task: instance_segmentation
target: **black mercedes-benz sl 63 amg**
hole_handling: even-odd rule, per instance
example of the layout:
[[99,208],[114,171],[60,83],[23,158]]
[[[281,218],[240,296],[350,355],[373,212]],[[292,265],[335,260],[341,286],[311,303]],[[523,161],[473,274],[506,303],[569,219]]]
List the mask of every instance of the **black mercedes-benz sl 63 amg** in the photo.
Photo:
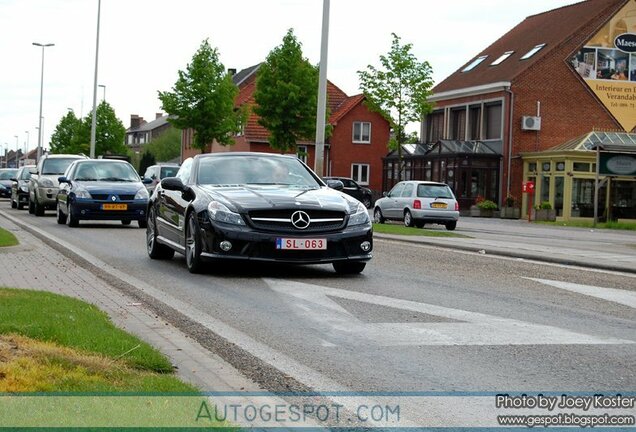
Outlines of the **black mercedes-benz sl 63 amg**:
[[372,256],[372,225],[366,208],[357,200],[326,185],[315,173],[296,157],[272,154],[228,152],[198,155],[184,161],[175,177],[164,178],[155,190],[149,202],[147,232],[147,252],[152,259],[171,259],[175,251],[184,254],[189,271],[194,273],[203,271],[225,259],[263,261],[299,264],[332,264],[336,272],[346,274],[360,273]]

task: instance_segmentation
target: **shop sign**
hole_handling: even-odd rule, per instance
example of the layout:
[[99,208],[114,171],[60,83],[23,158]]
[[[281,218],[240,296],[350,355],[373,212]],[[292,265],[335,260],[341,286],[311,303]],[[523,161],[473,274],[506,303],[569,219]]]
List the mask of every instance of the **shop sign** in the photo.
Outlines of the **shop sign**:
[[572,66],[582,79],[627,133],[636,128],[636,33],[634,24],[636,15],[636,1],[630,1],[623,6],[571,59]]
[[636,53],[636,33],[625,33],[616,37],[614,43],[616,48],[626,53]]
[[603,175],[618,176],[632,176],[636,177],[636,155],[609,153],[601,153],[600,155],[599,174]]

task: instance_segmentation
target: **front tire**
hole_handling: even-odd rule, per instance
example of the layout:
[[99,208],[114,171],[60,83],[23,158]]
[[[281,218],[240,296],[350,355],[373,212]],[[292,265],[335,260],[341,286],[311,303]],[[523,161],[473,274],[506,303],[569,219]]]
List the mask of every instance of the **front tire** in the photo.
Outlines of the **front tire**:
[[371,198],[367,197],[364,197],[362,201],[363,205],[368,209],[370,209],[372,207],[372,203]]
[[412,216],[410,210],[406,209],[404,213],[404,217],[403,221],[405,226],[408,227],[413,227],[414,225],[414,221]]
[[199,231],[198,222],[196,218],[196,214],[193,212],[188,215],[186,226],[186,264],[190,273],[201,273],[203,269],[203,264],[201,256],[202,246]]
[[379,207],[374,210],[374,222],[377,223],[382,224],[385,222],[385,218],[383,217],[382,212]]
[[147,228],[148,224],[148,223],[147,219],[140,219],[137,221],[139,228]]
[[164,260],[168,260],[173,258],[175,251],[168,246],[158,243],[157,238],[156,219],[154,215],[154,210],[151,208],[148,215],[148,223],[146,229],[147,252],[151,259]]
[[73,214],[72,204],[71,206],[70,202],[67,207],[67,217],[66,222],[69,227],[78,227],[79,225],[79,219],[76,218]]
[[419,229],[424,228],[425,224],[425,222],[421,221],[415,221],[415,227],[419,228],[421,228]]
[[332,264],[335,271],[339,274],[358,274],[362,272],[366,266],[366,262],[354,261],[337,261]]
[[43,206],[40,204],[38,199],[36,195],[34,205],[34,214],[37,216],[43,216],[45,211],[44,206]]
[[35,212],[35,207],[33,201],[32,202],[30,198],[29,200],[28,209],[28,213],[30,214],[34,214]]
[[13,196],[10,196],[11,205],[11,209],[12,208],[14,209],[18,207],[17,203],[13,198]]
[[62,225],[67,223],[67,215],[63,214],[61,210],[61,208],[59,202],[58,202],[56,206],[57,223]]
[[449,222],[445,224],[447,230],[451,231],[455,230],[457,225],[457,221],[452,221],[454,222]]

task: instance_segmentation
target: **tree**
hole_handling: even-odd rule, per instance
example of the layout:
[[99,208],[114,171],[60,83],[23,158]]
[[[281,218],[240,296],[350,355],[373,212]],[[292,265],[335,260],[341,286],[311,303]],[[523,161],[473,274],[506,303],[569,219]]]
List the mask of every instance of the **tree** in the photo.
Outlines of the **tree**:
[[150,153],[155,157],[157,161],[162,161],[164,162],[180,156],[181,148],[181,130],[177,129],[174,127],[170,127],[157,138],[153,138],[151,142],[145,145],[144,150]]
[[217,49],[211,47],[206,38],[201,45],[184,71],[178,70],[178,78],[171,92],[158,92],[163,108],[171,117],[168,121],[179,129],[193,128],[194,132],[194,139],[193,146],[203,152],[207,145],[215,140],[222,145],[230,145],[234,143],[232,136],[240,131],[244,114],[239,110],[235,110],[234,102],[238,89],[220,61]]
[[[96,121],[96,130],[95,155],[116,154],[126,154],[127,148],[124,142],[125,138],[125,128],[122,123],[117,117],[113,109],[107,102],[103,101],[97,106]],[[77,129],[77,133],[72,137],[70,148],[72,153],[81,153],[88,154],[90,151],[90,138],[92,114],[90,113],[81,120]]]
[[290,28],[283,39],[283,43],[270,52],[265,62],[259,67],[254,96],[256,104],[254,111],[259,117],[259,124],[266,128],[270,133],[269,143],[272,148],[279,150],[283,153],[296,148],[297,140],[310,139],[315,135],[318,76],[318,69],[310,64],[308,60],[303,57],[301,46]]
[[51,137],[50,146],[51,153],[80,153],[80,149],[74,149],[72,145],[74,138],[77,134],[81,123],[81,120],[76,117],[73,111],[69,111],[60,121],[56,127]]
[[367,104],[371,109],[384,115],[390,123],[394,134],[391,146],[397,149],[400,166],[398,173],[398,181],[401,180],[404,167],[402,151],[402,146],[407,140],[405,126],[410,123],[420,121],[423,116],[431,112],[433,105],[427,101],[433,85],[431,65],[425,61],[420,63],[411,52],[412,44],[401,45],[400,38],[392,32],[393,39],[391,48],[388,54],[380,56],[381,70],[369,64],[366,70],[358,72],[360,87],[367,99]]
[[143,176],[145,172],[148,167],[156,164],[156,161],[155,156],[147,151],[144,151],[139,164],[139,168],[138,173]]

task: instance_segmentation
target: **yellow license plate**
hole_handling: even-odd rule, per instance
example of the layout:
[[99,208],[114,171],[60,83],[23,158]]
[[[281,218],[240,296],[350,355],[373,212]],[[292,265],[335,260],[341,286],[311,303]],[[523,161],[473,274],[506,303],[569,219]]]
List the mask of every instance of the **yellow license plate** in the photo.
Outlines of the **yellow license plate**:
[[127,204],[102,204],[102,210],[127,210]]
[[431,206],[433,208],[447,208],[447,204],[445,203],[432,203]]

